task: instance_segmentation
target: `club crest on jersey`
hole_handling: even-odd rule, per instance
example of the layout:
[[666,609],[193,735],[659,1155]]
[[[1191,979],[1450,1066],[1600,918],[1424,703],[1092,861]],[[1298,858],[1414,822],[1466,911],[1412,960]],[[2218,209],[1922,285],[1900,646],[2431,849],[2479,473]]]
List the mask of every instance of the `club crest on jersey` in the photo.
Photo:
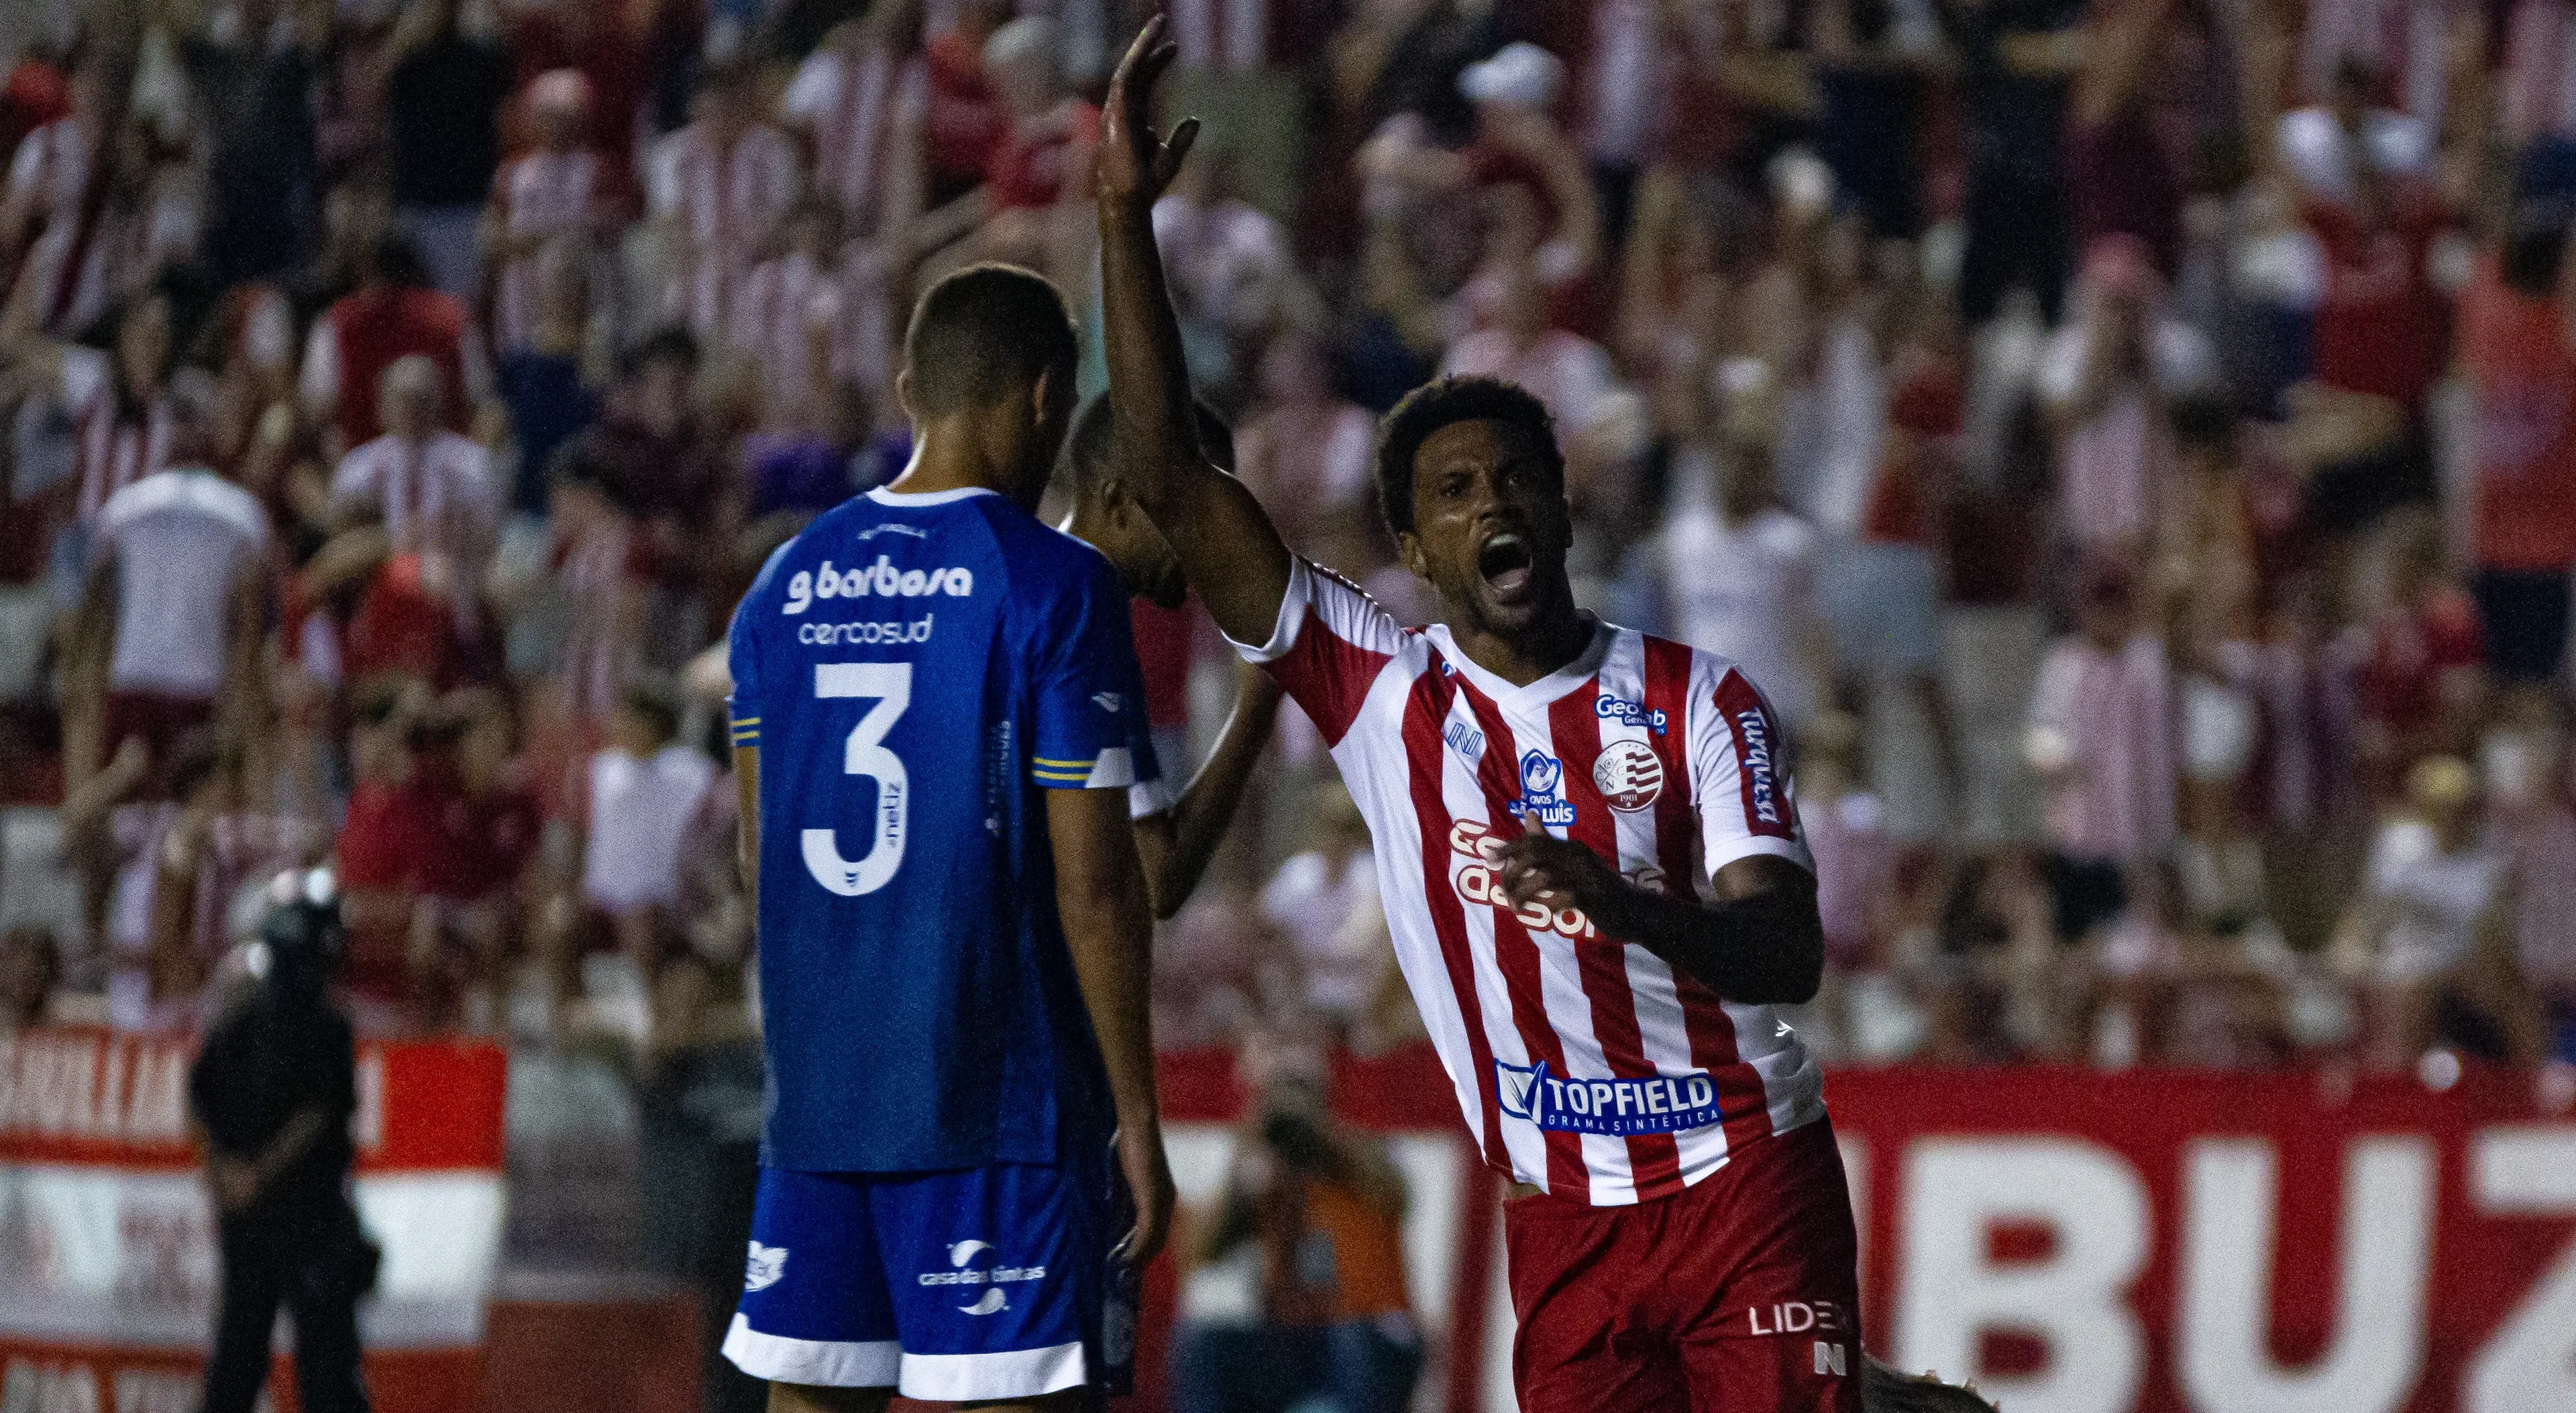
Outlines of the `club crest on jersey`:
[[1535,813],[1541,823],[1553,826],[1571,825],[1575,819],[1575,808],[1561,795],[1562,765],[1556,758],[1532,748],[1519,761],[1523,798],[1512,806],[1513,815],[1522,817]]
[[1669,722],[1667,713],[1660,709],[1649,709],[1641,703],[1618,698],[1605,693],[1595,698],[1595,712],[1599,718],[1634,727],[1645,727],[1656,735],[1666,734]]
[[1661,793],[1665,775],[1660,758],[1647,744],[1628,738],[1607,743],[1593,765],[1593,782],[1613,811],[1633,812],[1649,808]]
[[1628,1078],[1574,1079],[1551,1074],[1545,1061],[1529,1068],[1494,1060],[1498,1103],[1504,1115],[1530,1122],[1542,1130],[1615,1136],[1689,1131],[1722,1121],[1711,1076],[1705,1071]]

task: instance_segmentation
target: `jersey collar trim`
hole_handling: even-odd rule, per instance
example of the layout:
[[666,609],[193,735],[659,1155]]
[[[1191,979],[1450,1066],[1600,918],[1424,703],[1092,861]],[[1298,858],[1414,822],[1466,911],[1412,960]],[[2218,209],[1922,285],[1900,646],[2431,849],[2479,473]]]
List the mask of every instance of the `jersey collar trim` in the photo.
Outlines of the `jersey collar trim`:
[[1457,646],[1446,624],[1433,623],[1424,630],[1450,664],[1484,695],[1495,702],[1535,706],[1553,702],[1596,677],[1619,630],[1596,617],[1593,638],[1584,651],[1558,671],[1526,685],[1516,685],[1478,666]]
[[916,508],[943,505],[974,497],[996,495],[996,491],[986,487],[963,487],[934,492],[902,493],[879,487],[866,493],[870,500],[881,505],[895,507]]

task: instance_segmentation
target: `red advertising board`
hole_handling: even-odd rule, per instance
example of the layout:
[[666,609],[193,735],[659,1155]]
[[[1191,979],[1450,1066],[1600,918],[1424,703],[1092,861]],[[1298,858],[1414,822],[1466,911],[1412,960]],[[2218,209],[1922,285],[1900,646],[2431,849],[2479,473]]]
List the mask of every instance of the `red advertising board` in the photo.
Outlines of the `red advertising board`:
[[[218,1276],[212,1216],[187,1138],[185,1079],[193,1041],[58,1029],[0,1038],[0,1407],[18,1413],[187,1413],[196,1406],[198,1372]],[[501,1242],[505,1054],[491,1044],[428,1042],[359,1047],[356,1196],[362,1220],[385,1250],[376,1294],[361,1310],[371,1393],[383,1413],[440,1413],[472,1407],[483,1314]],[[270,1385],[277,1407],[292,1409],[291,1378]]]
[[[2082,1071],[2050,1068],[1846,1071],[1831,1075],[1826,1092],[1860,1211],[1868,1345],[1901,1367],[1972,1377],[2011,1413],[2576,1413],[2576,1084],[2564,1070],[2537,1074],[2470,1067],[2417,1076]],[[1508,1408],[1508,1309],[1493,1298],[1492,1182],[1471,1177],[1417,1202],[1414,1220],[1441,1224],[1441,1239],[1407,1243],[1447,1264],[1413,1278],[1447,1285],[1436,1325],[1446,1336],[1444,1386],[1452,1413]],[[1427,1050],[1338,1071],[1335,1088],[1355,1120],[1394,1133],[1463,1135]],[[1178,1118],[1221,1123],[1242,1104],[1222,1055],[1195,1055],[1168,1064],[1164,1091]]]

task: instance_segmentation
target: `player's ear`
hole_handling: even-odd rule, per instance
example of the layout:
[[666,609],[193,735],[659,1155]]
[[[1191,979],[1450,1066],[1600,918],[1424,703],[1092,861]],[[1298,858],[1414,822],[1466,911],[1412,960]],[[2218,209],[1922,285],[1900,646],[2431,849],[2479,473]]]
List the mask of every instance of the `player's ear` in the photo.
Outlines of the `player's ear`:
[[1411,530],[1402,530],[1396,534],[1396,546],[1400,563],[1410,572],[1425,579],[1430,578],[1427,566],[1424,560],[1418,536]]
[[895,381],[895,391],[897,400],[907,419],[918,422],[918,414],[913,402],[909,369],[906,368],[898,371]]

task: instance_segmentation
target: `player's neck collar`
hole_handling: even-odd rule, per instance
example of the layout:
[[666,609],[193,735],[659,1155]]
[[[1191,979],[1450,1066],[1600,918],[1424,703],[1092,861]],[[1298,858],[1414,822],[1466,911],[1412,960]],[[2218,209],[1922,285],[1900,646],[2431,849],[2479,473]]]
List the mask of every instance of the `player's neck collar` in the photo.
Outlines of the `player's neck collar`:
[[896,492],[884,487],[875,488],[866,493],[870,500],[881,505],[896,507],[916,508],[942,505],[977,496],[994,495],[999,493],[990,487],[970,486],[930,492]]
[[1517,685],[1474,662],[1457,643],[1446,623],[1433,623],[1424,630],[1445,656],[1478,690],[1493,700],[1543,704],[1557,699],[1598,674],[1617,630],[1605,621],[1592,616],[1592,638],[1581,653],[1554,672],[1524,685]]

